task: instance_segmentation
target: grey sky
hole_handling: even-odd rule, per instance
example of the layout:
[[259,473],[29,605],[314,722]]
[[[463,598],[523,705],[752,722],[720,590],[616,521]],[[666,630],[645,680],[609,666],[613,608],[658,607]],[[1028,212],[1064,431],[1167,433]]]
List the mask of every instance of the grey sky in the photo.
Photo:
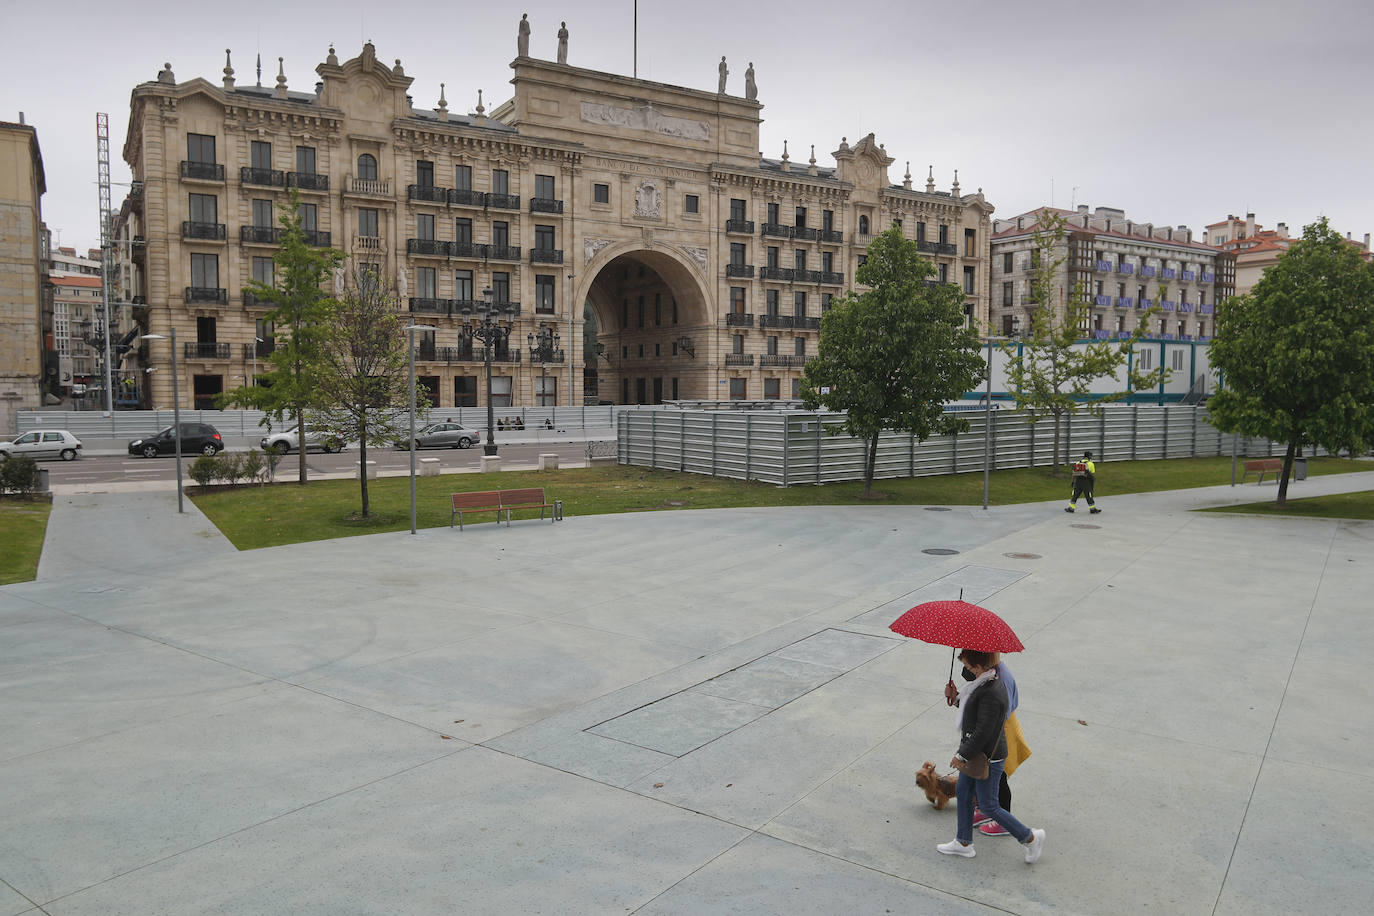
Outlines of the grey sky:
[[[1115,206],[1141,221],[1194,227],[1251,209],[1269,229],[1282,220],[1295,232],[1321,214],[1357,238],[1374,229],[1374,187],[1368,166],[1374,138],[1367,102],[1374,72],[1374,5],[1365,2],[1165,0],[1150,3],[990,0],[943,4],[867,0],[791,3],[639,0],[639,74],[642,78],[714,91],[720,54],[729,58],[729,92],[742,95],[744,70],[752,59],[763,105],[762,153],[776,159],[786,138],[793,162],[805,163],[814,142],[819,163],[827,166],[843,135],[852,143],[871,130],[896,160],[889,177],[899,183],[908,160],[918,188],[932,164],[938,188],[948,190],[956,167],[964,194],[981,187],[1003,217],[1053,202]],[[218,84],[228,46],[239,83],[253,83],[255,53],[263,54],[263,84],[274,85],[280,55],[292,90],[309,91],[331,41],[345,60],[371,38],[382,60],[402,59],[417,107],[434,107],[443,81],[451,110],[471,111],[480,87],[489,109],[508,97],[517,21],[527,10],[532,24],[531,55],[553,60],[559,20],[568,20],[571,65],[630,75],[632,67],[632,0],[570,0],[516,4],[386,2],[284,3],[82,3],[23,4],[7,10],[0,120],[17,120],[19,110],[38,131],[48,177],[43,216],[63,244],[83,249],[98,243],[95,112],[109,112],[114,179],[129,180],[122,158],[130,90],[170,62],[179,82],[199,75]]]

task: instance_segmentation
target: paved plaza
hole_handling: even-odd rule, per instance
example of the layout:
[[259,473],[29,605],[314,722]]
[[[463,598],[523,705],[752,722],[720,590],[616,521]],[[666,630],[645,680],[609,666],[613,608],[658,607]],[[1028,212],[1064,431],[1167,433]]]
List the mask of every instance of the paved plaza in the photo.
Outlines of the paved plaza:
[[[193,507],[178,518],[172,490],[59,491],[37,580],[0,590],[0,914],[789,914],[1273,914],[1362,912],[1374,897],[1374,750],[1368,658],[1374,643],[1374,523],[1199,514],[1191,508],[1271,497],[1271,484],[1112,497],[1104,475],[1101,516],[1063,514],[1060,502],[990,509],[925,507],[746,509],[639,513],[376,535],[239,553]],[[954,837],[955,810],[935,811],[912,782],[925,759],[945,770],[956,743],[954,717],[942,699],[951,650],[898,638],[885,627],[912,604],[962,594],[1004,616],[1027,646],[1009,659],[1021,690],[1020,716],[1034,755],[1012,779],[1015,814],[1048,834],[1042,860],[1027,867],[1013,839],[977,837],[975,859],[940,856],[934,846]],[[1374,488],[1374,472],[1295,482],[1293,496]]]

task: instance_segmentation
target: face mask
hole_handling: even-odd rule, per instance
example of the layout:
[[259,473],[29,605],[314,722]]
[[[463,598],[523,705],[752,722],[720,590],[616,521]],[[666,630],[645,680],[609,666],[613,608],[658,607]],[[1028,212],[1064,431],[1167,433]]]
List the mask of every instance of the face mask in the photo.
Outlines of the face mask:
[[977,677],[967,668],[963,668],[961,671],[962,678],[966,681],[974,681]]

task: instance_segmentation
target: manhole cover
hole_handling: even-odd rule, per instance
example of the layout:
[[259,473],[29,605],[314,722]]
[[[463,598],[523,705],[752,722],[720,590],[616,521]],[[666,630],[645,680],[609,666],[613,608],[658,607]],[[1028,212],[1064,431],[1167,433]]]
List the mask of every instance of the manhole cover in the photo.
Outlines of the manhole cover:
[[1100,529],[1100,525],[1084,523],[1071,524],[1071,527],[1081,529],[1089,529],[1093,530]]
[[1015,559],[1039,559],[1043,557],[1039,554],[1022,552],[1009,552],[1003,554],[1005,557]]
[[925,511],[940,512],[946,512],[952,510],[948,507],[933,506],[931,507],[924,507]]
[[927,548],[922,550],[922,553],[930,555],[955,555],[959,553],[958,550],[946,548]]

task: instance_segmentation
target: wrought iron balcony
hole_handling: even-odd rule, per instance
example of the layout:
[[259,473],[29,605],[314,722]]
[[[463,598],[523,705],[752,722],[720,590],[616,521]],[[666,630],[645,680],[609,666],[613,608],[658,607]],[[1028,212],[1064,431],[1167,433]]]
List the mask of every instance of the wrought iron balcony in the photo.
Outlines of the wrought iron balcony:
[[820,330],[820,317],[794,316],[794,328],[806,330]]
[[794,327],[794,316],[789,315],[771,314],[763,314],[758,317],[759,328],[790,328]]
[[445,299],[421,297],[412,297],[408,299],[409,312],[413,314],[449,314],[451,310],[451,300]]
[[313,230],[304,230],[303,233],[307,244],[314,247],[329,247],[331,244],[331,233],[327,231]]
[[823,243],[843,243],[843,233],[841,230],[827,229],[821,229],[819,239]]
[[421,345],[413,348],[413,354],[416,361],[420,361],[431,362],[436,361],[437,352],[438,348],[432,345]]
[[456,299],[452,301],[451,314],[467,316],[472,314],[484,304],[476,300],[470,299]]
[[227,304],[227,289],[221,288],[186,287],[184,291],[184,301],[188,303],[204,303]]
[[727,367],[751,367],[754,363],[754,354],[726,354],[724,358],[724,365]]
[[240,242],[250,244],[279,244],[284,230],[278,227],[264,226],[241,226],[240,231]]
[[407,238],[407,253],[414,255],[423,255],[441,257],[447,257],[449,252],[448,243],[440,240],[430,239]]
[[958,254],[958,247],[955,243],[941,242],[936,242],[936,253],[950,256]]
[[765,354],[760,357],[760,367],[801,367],[805,365],[807,357],[793,354]]
[[194,359],[231,359],[231,347],[230,343],[206,342],[184,342],[183,347],[183,357]]
[[563,214],[563,201],[558,199],[534,197],[529,200],[529,212],[536,213]]
[[789,238],[793,237],[793,227],[777,223],[766,223],[762,223],[761,232],[762,236],[770,236],[784,238]]
[[275,350],[275,340],[270,338],[261,342],[247,343],[242,345],[242,358],[246,360],[255,358],[262,359],[270,356]]
[[[518,364],[522,362],[522,351],[518,348],[509,348],[505,349],[497,348],[492,351],[491,360],[495,363],[511,363]],[[479,361],[486,361],[486,353],[489,348],[475,348],[475,358]]]
[[752,235],[754,228],[754,223],[752,220],[736,219],[730,219],[726,221],[725,227],[727,233],[739,233]]
[[449,189],[447,193],[448,204],[481,207],[485,207],[485,193],[470,189]]
[[494,193],[487,193],[485,205],[490,208],[500,209],[517,210],[521,209],[521,199],[519,195],[515,195]]
[[844,276],[843,272],[827,271],[822,271],[819,282],[823,284],[838,285],[843,285],[844,281]]
[[563,264],[563,251],[558,249],[549,249],[535,248],[530,250],[530,263],[555,264]]
[[467,241],[463,242],[450,242],[448,248],[450,257],[473,259],[485,259],[487,246]]
[[528,348],[529,358],[531,365],[543,363],[561,363],[565,362],[565,352],[563,348],[537,347]]
[[182,221],[182,239],[222,241],[226,238],[225,224],[219,223],[214,223],[190,221]]
[[1132,275],[1134,272],[1134,265],[1122,262],[1117,265],[1117,272],[1124,275]]
[[726,326],[749,327],[754,327],[754,313],[732,312],[726,312],[725,321]]
[[754,275],[754,269],[753,265],[731,263],[726,265],[726,276],[731,277],[752,278]]
[[420,185],[412,184],[407,186],[407,196],[409,200],[447,204],[448,189],[428,185]]
[[822,282],[822,272],[817,270],[811,270],[803,268],[794,268],[793,273],[793,278],[794,282],[818,283]]
[[1156,269],[1154,266],[1146,265],[1142,265],[1140,269],[1140,275],[1146,277],[1152,277],[1156,276]]
[[467,362],[474,361],[479,358],[474,348],[469,344],[461,344],[457,346],[436,347],[434,351],[434,360],[446,362]]
[[219,181],[225,181],[224,165],[216,163],[181,161],[180,166],[180,176],[184,179]]
[[815,228],[810,228],[803,226],[795,226],[793,229],[793,238],[801,240],[807,240],[814,241],[819,240],[820,230]]
[[759,269],[759,278],[765,280],[780,280],[789,281],[793,280],[794,270],[791,268],[782,268],[774,266],[766,266]]
[[327,175],[307,172],[286,172],[286,187],[294,187],[302,190],[329,191],[329,179]]
[[924,253],[936,253],[938,247],[936,242],[927,240],[922,238],[916,240],[918,251]]
[[240,167],[240,183],[273,187],[285,187],[285,174],[282,170],[248,167]]
[[520,247],[504,245],[489,245],[487,249],[486,257],[491,260],[520,261],[522,256]]

